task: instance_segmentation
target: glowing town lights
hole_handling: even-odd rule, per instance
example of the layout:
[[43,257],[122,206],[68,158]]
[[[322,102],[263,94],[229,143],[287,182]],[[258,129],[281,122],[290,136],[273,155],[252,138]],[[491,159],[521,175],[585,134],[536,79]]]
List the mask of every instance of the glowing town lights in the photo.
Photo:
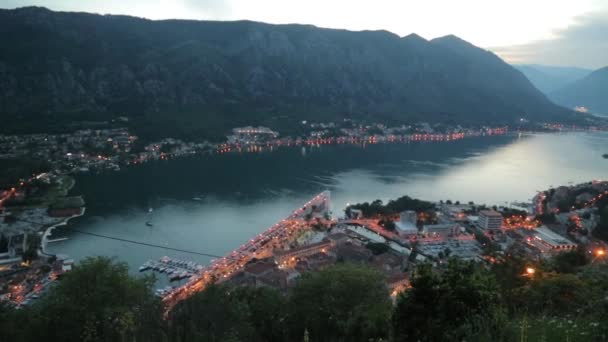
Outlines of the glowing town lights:
[[526,270],[526,275],[531,276],[535,274],[535,269],[531,267],[527,267]]
[[599,250],[596,250],[595,254],[597,255],[595,256],[601,257],[605,255],[607,253],[602,249],[598,249]]

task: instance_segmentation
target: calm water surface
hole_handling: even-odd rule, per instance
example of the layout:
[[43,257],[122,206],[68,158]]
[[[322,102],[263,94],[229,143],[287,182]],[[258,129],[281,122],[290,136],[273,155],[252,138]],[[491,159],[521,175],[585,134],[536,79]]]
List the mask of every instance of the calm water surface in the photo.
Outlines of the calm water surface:
[[[550,186],[608,178],[608,161],[601,156],[608,151],[608,133],[581,134],[573,134],[488,137],[473,138],[449,143],[430,143],[324,146],[317,148],[288,148],[260,153],[198,156],[162,162],[156,162],[115,172],[79,176],[73,192],[84,196],[87,203],[86,215],[70,223],[70,227],[96,233],[218,255],[222,255],[287,215],[294,209],[322,190],[331,189],[334,214],[341,214],[346,204],[379,199],[386,200],[404,195],[430,200],[448,199],[493,204],[528,200],[539,190]],[[210,258],[135,245],[79,234],[63,232],[59,229],[53,236],[69,236],[68,240],[49,244],[49,251],[69,255],[77,260],[90,255],[114,256],[129,263],[133,270],[149,259],[167,255],[206,263]],[[153,228],[145,226],[147,220],[154,224]]]

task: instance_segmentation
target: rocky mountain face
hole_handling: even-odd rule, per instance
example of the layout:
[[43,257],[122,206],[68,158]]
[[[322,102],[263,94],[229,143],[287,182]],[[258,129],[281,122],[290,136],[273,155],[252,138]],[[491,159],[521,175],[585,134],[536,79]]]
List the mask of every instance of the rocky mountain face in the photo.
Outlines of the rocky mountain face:
[[368,31],[356,32],[320,28],[304,25],[272,25],[248,21],[226,22],[176,20],[154,21],[131,17],[58,12],[32,7],[13,10],[0,10],[0,114],[6,123],[3,130],[59,129],[82,122],[98,122],[125,115],[142,134],[157,135],[173,134],[194,137],[222,134],[230,127],[246,124],[268,124],[282,130],[301,120],[335,121],[346,117],[388,122],[409,122],[414,121],[480,123],[507,123],[524,116],[532,120],[569,120],[572,112],[553,104],[520,73],[494,55],[451,35],[430,41],[415,35],[401,37],[385,31]]
[[608,66],[595,71],[583,78],[549,94],[550,98],[557,103],[567,107],[573,108],[577,106],[582,106],[594,113],[608,116]]

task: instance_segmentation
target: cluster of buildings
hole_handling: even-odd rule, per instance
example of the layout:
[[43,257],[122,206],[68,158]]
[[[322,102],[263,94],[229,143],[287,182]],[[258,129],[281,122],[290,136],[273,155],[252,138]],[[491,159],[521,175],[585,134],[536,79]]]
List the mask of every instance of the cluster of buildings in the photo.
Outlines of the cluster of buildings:
[[7,301],[15,306],[26,305],[37,298],[57,277],[70,269],[72,262],[66,257],[56,258],[45,253],[47,243],[52,242],[48,238],[52,227],[64,224],[70,219],[84,214],[84,200],[79,196],[66,197],[66,195],[75,182],[72,177],[51,173],[44,173],[35,176],[8,190],[0,190],[0,301]]
[[[572,250],[581,246],[587,248],[590,253],[595,253],[597,249],[606,250],[608,245],[592,237],[591,233],[598,223],[597,209],[594,205],[596,201],[604,196],[608,196],[608,182],[602,182],[596,181],[548,191],[535,199],[541,201],[541,206],[532,203],[514,211],[510,208],[480,209],[472,205],[465,206],[443,205],[441,210],[444,220],[452,220],[462,225],[464,232],[471,232],[481,244],[490,244],[496,248],[493,252],[498,255],[511,254],[518,254],[540,260],[552,257],[559,253]],[[539,221],[537,214],[546,216],[544,222]]]
[[138,137],[132,135],[124,128],[114,128],[110,129],[87,129],[64,134],[52,134],[6,135],[0,135],[0,159],[20,159],[25,158],[46,161],[50,163],[53,169],[66,173],[93,170],[100,170],[107,169],[118,170],[120,162],[119,154],[130,153],[132,145]]
[[302,121],[300,130],[306,132],[296,137],[287,136],[279,137],[279,133],[267,127],[260,126],[255,128],[251,126],[234,128],[231,133],[226,137],[226,141],[217,145],[215,150],[219,153],[235,152],[259,152],[269,148],[285,146],[315,146],[333,144],[353,144],[428,141],[450,141],[462,139],[466,137],[507,134],[508,127],[483,127],[470,128],[457,125],[432,125],[424,122],[411,125],[403,125],[395,127],[389,127],[380,123],[368,124],[345,118],[342,123],[326,122],[314,122]]
[[166,138],[159,141],[151,143],[143,147],[143,150],[135,154],[131,154],[126,162],[129,165],[136,165],[155,160],[165,160],[171,158],[192,155],[199,153],[208,153],[215,151],[216,145],[206,142],[197,143],[191,142],[185,142],[181,140],[172,138]]
[[257,144],[263,144],[269,141],[277,139],[279,135],[279,133],[270,129],[270,128],[261,126],[255,127],[250,126],[242,127],[233,128],[232,134],[227,136],[227,144],[240,144],[244,145]]
[[[445,258],[456,257],[467,260],[487,261],[496,259],[487,257],[516,253],[540,260],[552,257],[559,253],[575,249],[579,246],[594,246],[588,248],[591,254],[600,246],[604,251],[608,246],[592,237],[590,233],[598,222],[597,210],[592,204],[603,196],[608,196],[608,182],[592,182],[553,191],[544,202],[547,209],[554,214],[554,221],[543,223],[537,219],[537,205],[524,203],[517,204],[517,209],[510,207],[489,208],[471,203],[467,204],[437,203],[433,223],[426,223],[415,211],[403,211],[394,222],[395,230],[390,232],[382,228],[371,219],[361,218],[361,212],[351,209],[351,220],[359,223],[387,239],[411,248],[412,256],[409,261],[429,261],[441,263]],[[554,210],[556,205],[564,206],[561,202],[565,197],[577,203],[567,211]],[[551,198],[560,200],[552,202]]]
[[[472,204],[448,204],[442,203],[437,205],[434,222],[426,224],[415,211],[403,211],[395,222],[395,231],[390,231],[379,226],[377,219],[366,219],[355,209],[350,211],[351,217],[337,220],[331,229],[319,231],[305,241],[285,249],[275,249],[270,256],[252,261],[245,265],[241,271],[232,275],[226,282],[233,285],[270,286],[286,292],[303,273],[317,271],[339,262],[362,263],[377,269],[384,275],[387,287],[393,295],[409,287],[409,274],[415,264],[427,262],[442,264],[447,258],[454,257],[466,260],[488,261],[488,244],[500,246],[501,253],[516,249],[525,251],[529,256],[550,257],[557,253],[575,248],[578,244],[562,233],[554,231],[554,227],[515,228],[504,225],[506,208],[490,209]],[[378,245],[385,246],[378,250]]]
[[27,305],[37,300],[43,293],[49,289],[53,282],[67,272],[71,271],[74,261],[61,256],[55,257],[46,256],[28,263],[16,263],[6,264],[0,262],[0,305],[4,302],[8,303],[16,307]]
[[157,160],[188,155],[201,152],[209,152],[214,151],[216,146],[207,142],[197,143],[182,141],[178,139],[168,138],[145,145],[137,143],[138,137],[132,134],[125,128],[113,128],[109,129],[93,129],[79,130],[71,133],[59,134],[0,135],[0,159],[15,159],[26,158],[46,161],[50,163],[53,172],[68,173],[107,170],[119,170],[122,165],[137,164],[152,160]]
[[417,234],[413,235],[408,232],[408,237],[416,253],[428,259],[439,261],[449,257],[458,257],[465,260],[475,260],[481,258],[482,252],[482,247],[475,237],[474,233],[466,229],[466,220],[463,216],[463,211],[468,209],[468,206],[458,205],[450,205],[444,204],[436,214],[437,218],[437,223],[431,224],[423,224]]
[[345,119],[343,123],[337,124],[333,122],[325,123],[309,123],[305,121],[301,123],[310,131],[309,136],[312,137],[322,138],[342,136],[344,137],[369,138],[374,136],[379,139],[387,140],[392,136],[438,135],[443,135],[462,134],[468,136],[474,136],[494,133],[498,133],[498,130],[507,128],[484,127],[470,128],[459,125],[444,125],[421,122],[409,125],[405,125],[389,127],[381,123],[370,123],[372,124],[361,123],[354,120]]
[[408,264],[408,253],[388,247],[379,254],[374,254],[373,249],[369,247],[369,243],[386,243],[386,241],[379,242],[359,233],[356,229],[345,224],[339,224],[328,230],[316,231],[309,239],[291,248],[274,250],[271,257],[254,260],[245,265],[242,270],[232,275],[225,283],[238,286],[267,286],[286,291],[295,284],[297,280],[302,274],[321,270],[337,263],[346,262],[351,263],[366,264],[377,269],[384,275],[388,290],[395,294],[401,291],[409,285],[406,269]]

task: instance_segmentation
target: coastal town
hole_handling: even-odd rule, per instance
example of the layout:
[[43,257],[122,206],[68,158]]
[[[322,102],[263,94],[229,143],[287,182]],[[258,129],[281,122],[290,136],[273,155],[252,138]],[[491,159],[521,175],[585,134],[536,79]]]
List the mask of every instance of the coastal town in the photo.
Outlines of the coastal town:
[[[377,202],[369,207],[353,205],[346,208],[344,217],[333,217],[328,193],[321,194],[287,218],[224,258],[220,258],[205,266],[182,260],[163,258],[142,264],[142,271],[152,270],[166,275],[169,281],[186,281],[181,285],[162,288],[156,292],[170,306],[215,282],[239,285],[268,286],[287,292],[301,274],[316,271],[340,262],[363,263],[376,268],[385,275],[388,289],[394,296],[408,287],[409,273],[416,264],[430,262],[439,265],[450,257],[498,263],[504,253],[520,253],[539,259],[580,246],[590,246],[589,253],[605,253],[605,245],[590,234],[599,221],[594,204],[606,189],[606,183],[598,182],[577,190],[577,199],[566,207],[552,204],[549,195],[559,198],[571,188],[560,188],[540,193],[531,204],[519,203],[518,209],[446,202],[433,203],[387,211]],[[235,127],[222,143],[190,142],[169,138],[146,144],[125,128],[79,130],[70,134],[36,134],[17,136],[0,136],[0,159],[18,164],[3,180],[0,192],[0,298],[16,306],[27,305],[72,267],[74,262],[69,256],[48,254],[46,250],[54,228],[85,214],[85,200],[80,196],[71,196],[70,191],[75,183],[74,174],[84,172],[110,172],[148,162],[198,154],[256,152],[292,146],[315,146],[328,144],[439,143],[481,136],[504,135],[510,133],[509,127],[487,127],[435,126],[425,123],[395,127],[380,124],[362,125],[350,122],[346,125],[301,122],[308,132],[300,137],[284,137],[268,127]],[[575,129],[553,124],[541,124],[539,130],[558,131]]]
[[222,258],[217,259],[207,266],[189,264],[194,272],[184,272],[184,261],[163,257],[157,262],[150,260],[139,271],[153,270],[174,279],[187,274],[190,280],[179,287],[168,286],[157,291],[169,308],[213,283],[223,283],[232,286],[272,287],[286,294],[295,284],[303,273],[318,271],[338,263],[364,264],[376,269],[383,274],[387,288],[393,299],[401,292],[408,289],[411,273],[418,265],[426,263],[439,268],[450,258],[476,261],[488,265],[504,262],[507,257],[518,256],[532,262],[522,273],[531,277],[535,271],[532,263],[541,263],[562,253],[577,251],[585,254],[596,263],[606,263],[608,243],[596,237],[605,234],[594,230],[604,230],[605,219],[599,211],[608,204],[608,181],[593,181],[573,186],[564,186],[539,192],[530,203],[514,203],[508,206],[492,207],[448,200],[435,203],[412,199],[406,196],[384,204],[380,201],[351,205],[344,209],[344,216],[332,218],[330,193],[326,191],[316,196],[289,216]]

